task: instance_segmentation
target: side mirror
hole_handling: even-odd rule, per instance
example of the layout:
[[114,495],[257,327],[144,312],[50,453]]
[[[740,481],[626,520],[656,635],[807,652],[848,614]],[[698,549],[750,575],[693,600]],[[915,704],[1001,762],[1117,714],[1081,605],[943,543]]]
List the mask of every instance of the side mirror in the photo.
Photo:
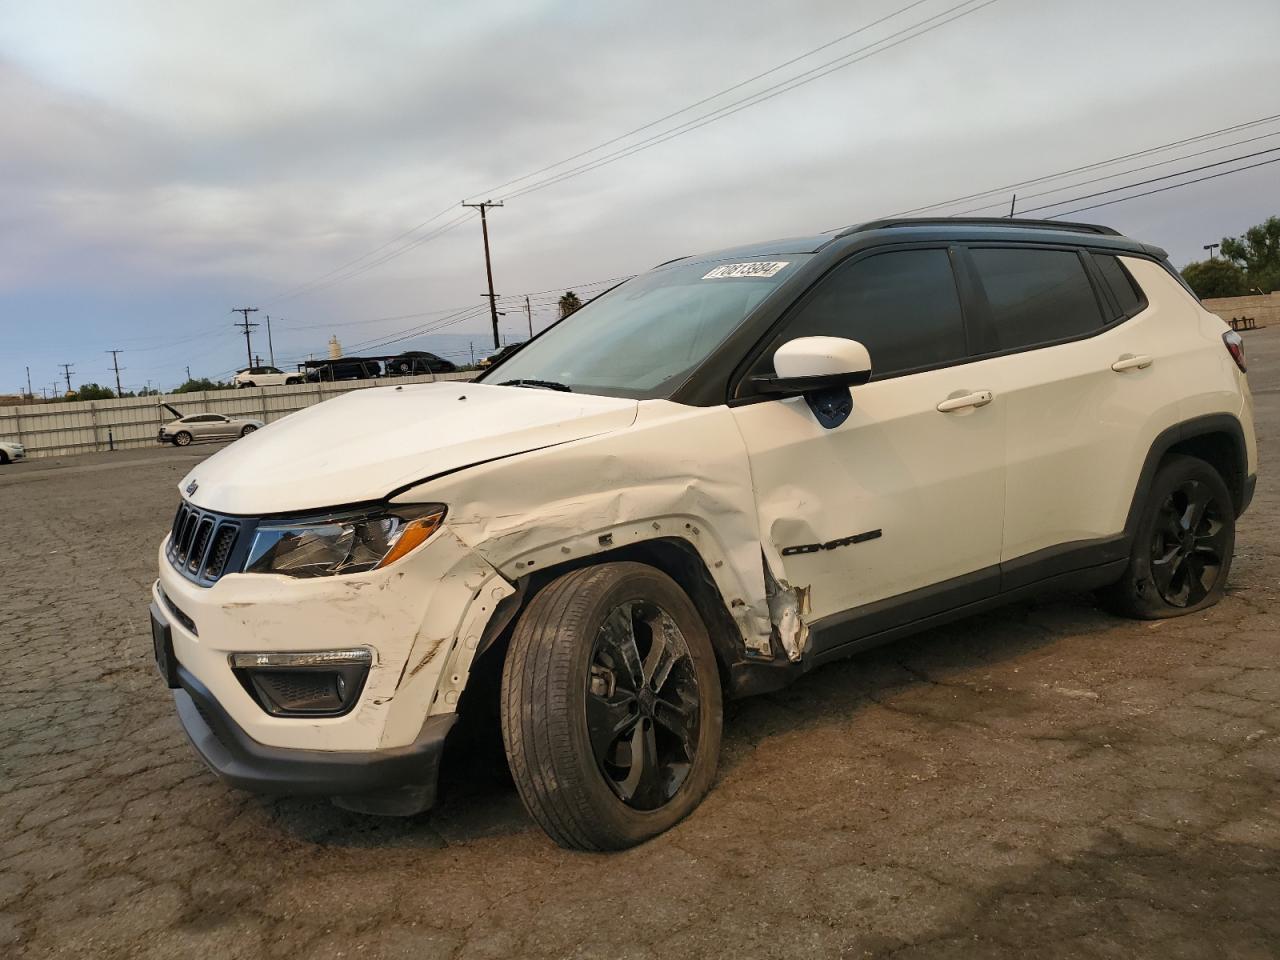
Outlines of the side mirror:
[[871,359],[865,346],[858,341],[837,337],[815,336],[794,339],[785,343],[775,351],[773,358],[776,376],[761,375],[753,377],[751,382],[759,393],[785,396],[794,396],[832,387],[844,387],[865,384],[871,377]]

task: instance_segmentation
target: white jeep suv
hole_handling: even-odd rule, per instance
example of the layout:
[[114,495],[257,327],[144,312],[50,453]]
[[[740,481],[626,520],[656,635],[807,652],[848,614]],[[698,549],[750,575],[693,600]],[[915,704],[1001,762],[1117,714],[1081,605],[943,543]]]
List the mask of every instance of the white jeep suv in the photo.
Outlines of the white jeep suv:
[[209,458],[184,479],[173,530],[161,545],[151,612],[156,655],[190,739],[211,768],[235,787],[328,795],[353,810],[408,814],[432,805],[444,743],[472,724],[500,726],[510,771],[532,817],[561,845],[586,849],[625,848],[665,830],[694,809],[716,778],[724,699],[775,689],[815,667],[909,633],[1047,588],[1097,591],[1107,607],[1132,617],[1157,618],[1196,612],[1220,599],[1232,560],[1234,527],[1254,491],[1257,455],[1241,340],[1187,290],[1160,249],[1091,225],[1029,221],[920,220],[871,222],[825,235],[753,245],[669,262],[602,295],[472,381],[364,389],[290,415]]

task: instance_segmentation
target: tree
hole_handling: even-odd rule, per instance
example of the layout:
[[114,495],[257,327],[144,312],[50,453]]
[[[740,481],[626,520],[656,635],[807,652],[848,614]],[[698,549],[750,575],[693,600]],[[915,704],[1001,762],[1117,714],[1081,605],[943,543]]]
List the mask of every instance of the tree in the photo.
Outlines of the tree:
[[175,388],[172,393],[182,393],[208,391],[224,389],[228,389],[231,385],[216,381],[212,381],[207,378],[192,378]]
[[1280,217],[1271,216],[1264,222],[1247,230],[1243,236],[1236,238],[1222,238],[1221,247],[1222,256],[1232,262],[1244,271],[1246,278],[1246,292],[1257,290],[1268,292],[1280,289]]
[[1215,258],[1190,263],[1180,271],[1187,283],[1201,299],[1241,296],[1249,292],[1245,271],[1231,261],[1224,258]]
[[102,400],[115,398],[115,393],[110,389],[95,383],[81,385],[74,395],[67,398],[84,401],[87,400]]
[[572,291],[567,291],[559,300],[558,304],[559,308],[560,318],[564,319],[582,307],[582,302],[576,293]]

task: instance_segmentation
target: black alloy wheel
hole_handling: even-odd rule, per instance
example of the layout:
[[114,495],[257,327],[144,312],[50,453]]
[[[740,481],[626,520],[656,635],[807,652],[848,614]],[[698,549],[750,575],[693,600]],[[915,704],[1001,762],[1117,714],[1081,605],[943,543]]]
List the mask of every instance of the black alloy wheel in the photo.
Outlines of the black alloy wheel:
[[1159,508],[1151,545],[1151,575],[1156,588],[1166,603],[1179,608],[1194,607],[1212,592],[1223,569],[1225,552],[1231,547],[1229,508],[1218,501],[1209,485],[1200,480],[1189,477],[1172,490]]
[[600,628],[593,651],[587,685],[586,712],[593,754],[610,788],[626,805],[639,810],[653,810],[668,802],[685,782],[696,756],[701,715],[698,683],[688,645],[672,617],[658,605],[646,600],[628,600],[613,608]]
[[636,845],[674,826],[697,807],[714,781],[723,726],[719,667],[708,628],[686,591],[667,574],[649,565],[631,561],[611,561],[567,571],[539,587],[517,617],[503,663],[500,724],[511,774],[530,815],[557,843],[575,850],[616,850]]
[[1169,456],[1159,467],[1144,498],[1133,537],[1130,559],[1121,579],[1097,592],[1102,605],[1117,614],[1143,619],[1157,619],[1184,615],[1215,604],[1223,595],[1234,552],[1236,510],[1234,500],[1219,471],[1201,459],[1181,454]]

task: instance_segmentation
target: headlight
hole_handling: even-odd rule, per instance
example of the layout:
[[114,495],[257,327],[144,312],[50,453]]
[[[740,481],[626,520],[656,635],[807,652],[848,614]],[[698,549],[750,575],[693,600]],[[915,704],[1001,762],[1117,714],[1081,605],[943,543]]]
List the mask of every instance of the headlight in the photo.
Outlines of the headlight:
[[363,572],[390,565],[428,539],[440,527],[447,509],[441,503],[415,506],[394,507],[370,513],[325,518],[320,520],[282,523],[264,523],[258,526],[243,572],[280,574],[304,578]]

